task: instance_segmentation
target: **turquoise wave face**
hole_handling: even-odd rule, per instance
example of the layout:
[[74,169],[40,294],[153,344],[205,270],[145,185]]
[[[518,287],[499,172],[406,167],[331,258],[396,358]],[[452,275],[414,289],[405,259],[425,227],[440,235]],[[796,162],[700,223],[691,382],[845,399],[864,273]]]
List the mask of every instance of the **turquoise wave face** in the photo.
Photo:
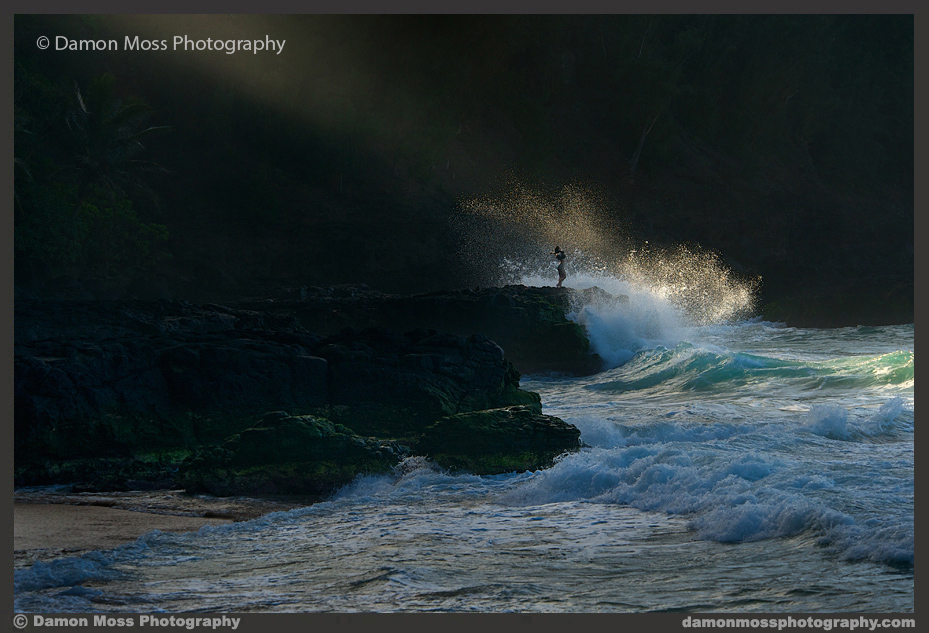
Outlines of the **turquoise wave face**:
[[688,343],[681,343],[672,349],[658,348],[639,352],[623,366],[602,374],[602,382],[587,386],[590,390],[617,393],[644,391],[658,391],[721,392],[749,388],[767,389],[786,387],[801,391],[807,390],[906,387],[914,381],[914,353],[910,351],[897,351],[876,356],[847,357],[828,360],[792,360],[738,352],[717,352],[697,348]]

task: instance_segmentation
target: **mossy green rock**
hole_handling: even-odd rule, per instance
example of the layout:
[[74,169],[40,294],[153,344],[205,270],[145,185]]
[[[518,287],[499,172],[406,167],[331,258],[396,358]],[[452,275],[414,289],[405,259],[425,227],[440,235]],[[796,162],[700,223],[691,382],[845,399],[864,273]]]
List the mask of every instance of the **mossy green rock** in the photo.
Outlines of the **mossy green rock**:
[[534,407],[525,405],[464,413],[446,417],[427,428],[416,447],[416,452],[427,456],[445,468],[468,471],[476,474],[485,475],[516,471],[535,470],[552,466],[555,458],[564,453],[576,451],[580,448],[580,431],[575,427],[554,416],[540,414]]
[[173,488],[176,484],[175,478],[179,466],[188,455],[190,451],[180,450],[137,455],[128,457],[93,457],[70,459],[47,458],[16,465],[14,469],[14,482],[18,485],[25,481],[32,485],[46,485],[64,482],[73,483],[73,492],[106,492]]
[[314,416],[290,416],[283,412],[268,413],[255,425],[229,438],[220,446],[202,451],[184,466],[178,480],[189,492],[207,492],[219,495],[251,495],[284,494],[325,495],[346,484],[360,474],[386,472],[400,461],[407,451],[396,442],[361,437],[342,425]]

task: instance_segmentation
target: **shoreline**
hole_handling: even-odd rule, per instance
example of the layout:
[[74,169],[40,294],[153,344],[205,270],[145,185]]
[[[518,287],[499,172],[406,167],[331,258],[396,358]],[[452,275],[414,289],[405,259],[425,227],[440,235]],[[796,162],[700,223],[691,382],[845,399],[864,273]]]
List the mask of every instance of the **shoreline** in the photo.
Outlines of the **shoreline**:
[[129,543],[154,530],[169,532],[195,531],[206,525],[218,525],[250,520],[275,511],[284,511],[308,505],[320,500],[311,498],[280,498],[256,499],[241,497],[221,498],[204,495],[190,495],[178,490],[140,491],[113,493],[73,493],[52,488],[31,488],[14,491],[13,516],[14,570],[28,568],[36,562],[48,562],[58,558],[80,556],[90,551],[111,549]]

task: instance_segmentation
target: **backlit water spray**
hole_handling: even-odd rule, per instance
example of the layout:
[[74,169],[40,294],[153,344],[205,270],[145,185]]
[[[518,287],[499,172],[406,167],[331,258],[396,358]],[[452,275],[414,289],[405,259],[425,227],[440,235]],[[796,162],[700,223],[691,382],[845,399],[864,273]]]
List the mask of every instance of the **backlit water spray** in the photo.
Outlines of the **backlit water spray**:
[[596,192],[580,186],[567,186],[555,194],[543,194],[518,184],[509,187],[503,195],[465,199],[456,220],[462,255],[474,274],[475,282],[482,285],[522,284],[532,286],[553,286],[557,281],[556,263],[550,252],[558,245],[568,253],[566,286],[577,290],[597,286],[615,297],[628,297],[617,302],[594,294],[575,306],[573,318],[586,327],[593,346],[612,366],[626,361],[639,349],[678,343],[689,329],[752,317],[758,281],[736,278],[715,253],[694,245],[656,245],[633,239],[619,212],[610,208]]

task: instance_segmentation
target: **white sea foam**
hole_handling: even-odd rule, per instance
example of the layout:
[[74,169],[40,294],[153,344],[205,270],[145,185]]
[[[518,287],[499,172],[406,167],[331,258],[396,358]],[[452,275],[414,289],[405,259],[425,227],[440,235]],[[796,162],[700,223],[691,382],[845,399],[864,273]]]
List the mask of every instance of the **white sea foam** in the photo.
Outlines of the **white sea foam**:
[[741,542],[796,535],[808,531],[819,535],[822,542],[829,544],[845,558],[861,558],[889,562],[912,562],[912,531],[902,524],[872,528],[856,525],[854,517],[806,495],[812,491],[834,488],[834,482],[822,475],[790,474],[795,465],[758,453],[737,454],[693,447],[686,451],[668,446],[640,445],[626,448],[595,448],[562,461],[550,470],[539,472],[530,480],[500,495],[501,502],[520,506],[579,501],[628,505],[642,510],[666,512],[686,516],[699,538],[724,542]]
[[814,405],[809,412],[806,428],[810,433],[833,439],[845,439],[849,438],[848,423],[848,412],[844,407],[837,405]]
[[879,437],[886,434],[892,434],[899,430],[913,430],[906,424],[899,425],[895,422],[909,410],[903,398],[895,397],[885,403],[874,413],[870,415],[852,417],[848,409],[839,405],[814,405],[806,416],[806,423],[800,428],[805,431],[831,439],[846,440],[859,440]]

